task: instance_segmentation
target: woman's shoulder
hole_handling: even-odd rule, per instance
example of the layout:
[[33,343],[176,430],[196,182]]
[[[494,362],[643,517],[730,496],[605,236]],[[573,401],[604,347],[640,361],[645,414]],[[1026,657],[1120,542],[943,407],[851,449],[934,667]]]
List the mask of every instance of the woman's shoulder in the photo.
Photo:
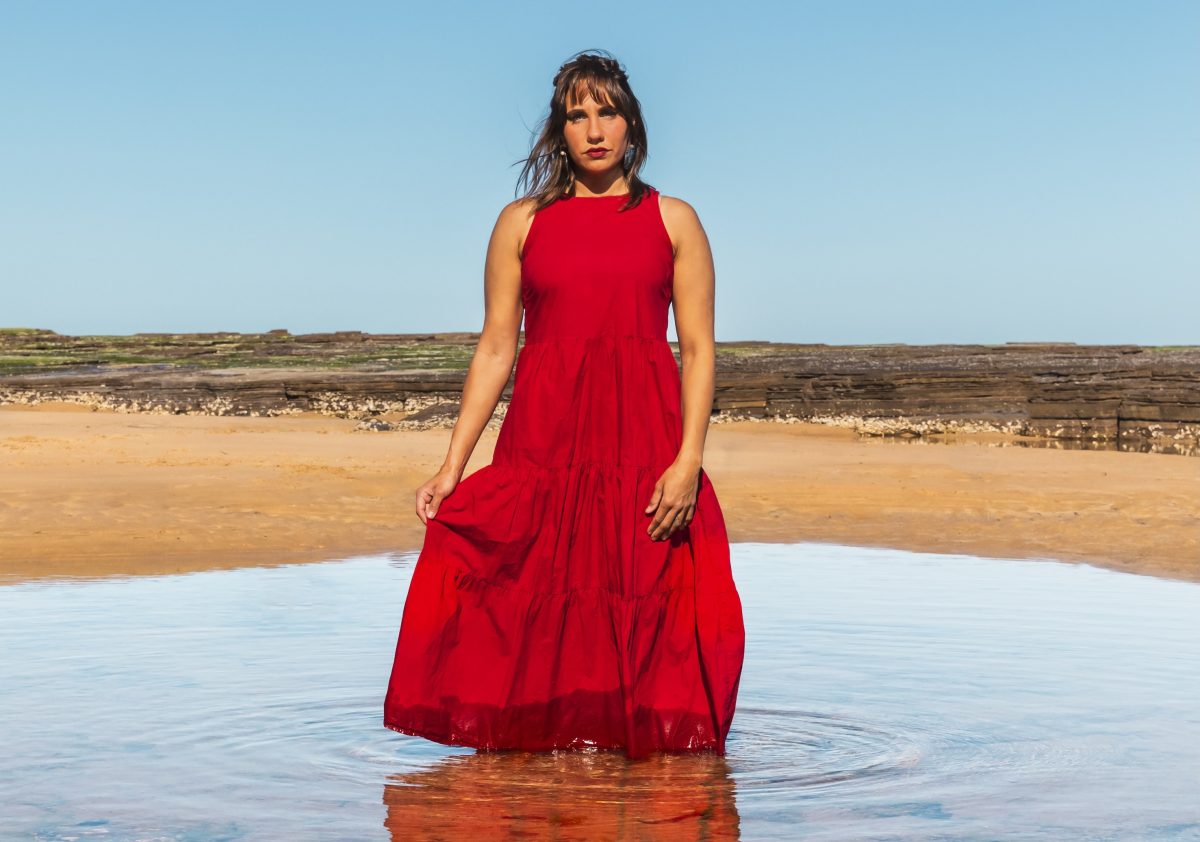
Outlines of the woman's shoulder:
[[495,230],[505,232],[519,242],[523,241],[524,237],[530,226],[534,215],[535,203],[533,199],[527,197],[523,197],[509,202],[502,207],[498,215],[495,225]]
[[530,197],[522,197],[509,202],[501,208],[498,219],[498,223],[505,223],[517,225],[528,222],[535,212],[536,201]]
[[690,231],[700,226],[699,216],[693,206],[684,199],[656,191],[663,221],[674,239],[680,234],[686,235]]
[[666,194],[656,189],[657,194],[660,207],[664,214],[670,214],[676,217],[696,217],[698,216],[692,204],[680,197]]
[[524,257],[525,244],[531,229],[536,209],[536,201],[529,197],[522,197],[509,202],[501,209],[495,227],[497,231],[503,231],[506,237],[515,247],[515,251],[519,259]]

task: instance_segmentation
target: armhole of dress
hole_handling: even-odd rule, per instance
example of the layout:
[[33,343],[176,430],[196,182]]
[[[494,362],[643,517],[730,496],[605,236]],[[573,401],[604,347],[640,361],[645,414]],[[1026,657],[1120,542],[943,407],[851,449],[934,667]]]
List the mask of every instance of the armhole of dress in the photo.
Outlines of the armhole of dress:
[[661,200],[662,196],[661,192],[656,191],[655,197],[658,208],[658,227],[661,231],[671,257],[673,263],[675,254],[675,247],[665,223],[662,212]]
[[535,211],[533,215],[520,248],[518,257],[522,264],[523,264],[528,254],[530,244],[537,226],[538,219],[540,215],[540,211]]

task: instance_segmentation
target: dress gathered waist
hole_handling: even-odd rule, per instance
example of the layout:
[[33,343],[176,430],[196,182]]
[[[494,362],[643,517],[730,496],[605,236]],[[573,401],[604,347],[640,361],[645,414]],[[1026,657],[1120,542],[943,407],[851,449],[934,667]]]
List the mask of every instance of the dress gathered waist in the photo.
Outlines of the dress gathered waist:
[[592,335],[568,336],[530,337],[525,339],[523,345],[551,344],[555,343],[564,344],[609,341],[637,341],[651,343],[659,343],[669,346],[669,340],[664,336],[637,335],[627,334],[590,334]]

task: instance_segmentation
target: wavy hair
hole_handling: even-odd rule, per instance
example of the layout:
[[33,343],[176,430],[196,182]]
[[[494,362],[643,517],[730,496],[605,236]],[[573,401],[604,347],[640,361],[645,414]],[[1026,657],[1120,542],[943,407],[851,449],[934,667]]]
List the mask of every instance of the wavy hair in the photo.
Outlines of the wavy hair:
[[574,195],[574,168],[563,141],[568,99],[572,96],[579,103],[589,94],[596,102],[612,106],[628,122],[627,139],[631,145],[621,162],[630,190],[629,200],[621,206],[621,210],[636,206],[651,186],[637,175],[647,157],[647,135],[639,101],[631,90],[626,72],[611,54],[603,50],[587,50],[575,54],[562,64],[553,79],[553,91],[548,112],[535,131],[530,154],[516,163],[525,162],[517,182],[517,193],[525,186],[523,198],[535,200],[535,210],[539,210],[562,198]]

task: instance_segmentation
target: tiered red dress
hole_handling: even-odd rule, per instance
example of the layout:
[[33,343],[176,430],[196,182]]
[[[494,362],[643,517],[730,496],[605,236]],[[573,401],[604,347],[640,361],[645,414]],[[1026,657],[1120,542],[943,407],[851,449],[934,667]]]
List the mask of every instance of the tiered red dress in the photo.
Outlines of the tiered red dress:
[[464,477],[429,521],[409,587],[384,706],[385,727],[450,745],[533,750],[592,747],[623,750],[631,759],[656,751],[712,750],[723,756],[741,675],[745,639],[741,603],[731,573],[729,545],[723,514],[707,474],[701,469],[694,519],[665,540],[651,540],[647,508],[657,479],[676,457],[681,441],[681,377],[666,332],[674,275],[673,248],[661,217],[658,192],[650,188],[636,206],[621,211],[630,196],[566,197],[536,213],[524,243],[521,288],[525,314],[525,342],[518,356],[511,399],[489,464]]

